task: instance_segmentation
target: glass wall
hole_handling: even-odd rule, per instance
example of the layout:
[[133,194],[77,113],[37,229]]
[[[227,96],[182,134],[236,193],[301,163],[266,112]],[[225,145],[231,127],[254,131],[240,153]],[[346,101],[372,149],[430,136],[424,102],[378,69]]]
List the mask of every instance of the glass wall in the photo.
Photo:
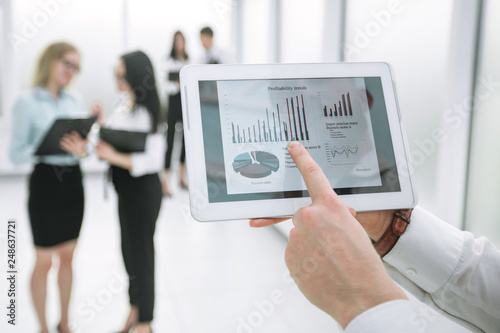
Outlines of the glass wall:
[[102,2],[94,0],[88,1],[53,1],[49,2],[21,1],[11,1],[10,16],[12,20],[12,25],[6,33],[6,51],[12,58],[12,69],[8,72],[9,96],[4,104],[7,112],[1,116],[0,121],[7,130],[2,135],[1,139],[0,172],[23,172],[28,167],[14,168],[7,157],[7,147],[9,139],[10,118],[11,106],[15,99],[22,91],[31,87],[36,62],[39,55],[48,44],[57,41],[66,41],[75,45],[80,51],[82,56],[81,71],[71,87],[81,93],[88,109],[93,101],[98,100],[102,101],[106,109],[110,109],[116,95],[113,73],[113,67],[122,49],[122,0],[114,0]]
[[[275,26],[273,20],[277,20],[273,7],[273,1],[265,0],[249,0],[241,2],[241,20],[240,24],[242,41],[240,41],[242,46],[241,59],[243,63],[266,63],[273,62],[273,57],[276,47],[273,43],[276,36]],[[259,16],[258,23],[255,19]]]
[[[12,65],[3,71],[2,108],[0,115],[0,172],[19,172],[9,162],[6,155],[10,123],[10,108],[15,97],[24,89],[29,88],[36,59],[44,46],[53,41],[66,40],[74,43],[82,51],[82,70],[73,87],[82,93],[88,107],[94,100],[101,100],[108,111],[116,97],[112,71],[120,53],[141,48],[151,56],[157,71],[170,50],[174,31],[182,30],[186,36],[188,52],[193,60],[202,53],[198,30],[207,24],[215,30],[215,43],[233,53],[243,63],[340,61],[340,51],[344,53],[346,61],[387,61],[394,67],[400,103],[410,144],[421,205],[446,219],[447,215],[440,202],[451,190],[436,185],[449,165],[443,164],[440,150],[447,149],[445,145],[429,141],[447,119],[449,81],[447,81],[449,65],[457,56],[450,53],[450,39],[455,0],[434,1],[348,0],[345,17],[340,0],[315,0],[306,2],[295,0],[188,0],[180,2],[160,2],[152,0],[66,1],[45,2],[2,0],[1,11],[9,11],[12,24],[2,24],[4,41],[2,45],[9,48],[2,54],[2,65],[10,54]],[[471,171],[467,219],[472,226],[470,211],[488,211],[484,206],[495,197],[493,183],[482,179],[498,166],[484,142],[496,142],[485,135],[494,136],[496,89],[488,99],[480,101],[474,120]],[[496,24],[492,16],[496,9],[494,2],[488,1],[487,16],[485,21],[481,73],[477,76],[487,81],[499,74],[494,59],[498,52],[493,31]],[[487,198],[480,202],[475,199],[483,188],[491,188]],[[341,41],[344,34],[345,19],[345,44],[341,50]]]
[[231,32],[230,25],[235,5],[229,2],[196,0],[176,1],[136,0],[128,0],[127,17],[128,26],[126,27],[127,41],[126,49],[132,50],[141,48],[149,55],[157,64],[170,53],[173,37],[176,30],[182,31],[186,38],[186,49],[193,62],[203,51],[200,40],[199,33],[204,26],[210,26],[214,32],[214,44],[231,52],[235,52],[231,44]]
[[468,184],[466,218],[466,227],[477,236],[486,236],[500,248],[500,221],[498,209],[500,200],[500,154],[498,147],[500,140],[500,132],[497,127],[500,122],[500,61],[500,40],[498,36],[500,25],[498,18],[500,14],[500,3],[496,1],[486,1],[485,3],[480,54],[479,70],[477,75],[475,107],[473,111],[470,156],[470,164]]
[[[5,56],[4,43],[0,41],[0,71],[3,75],[0,79],[0,118],[4,112],[4,90],[3,88],[5,72],[4,70],[5,66]],[[0,2],[0,36],[5,36],[5,31],[4,33],[6,23],[5,20],[5,6],[3,2]]]
[[[323,51],[322,44],[324,40],[323,30],[325,1],[321,0],[310,0],[306,2],[299,0],[282,1],[281,22],[282,37],[281,44],[281,62],[319,62],[323,61]],[[331,13],[332,18],[337,18],[336,13]]]
[[[153,62],[155,69],[159,69],[161,60],[165,58],[170,49],[175,30],[181,30],[186,34],[188,52],[193,60],[202,53],[199,32],[202,27],[208,25],[214,30],[214,42],[234,53],[231,43],[232,31],[230,27],[237,1],[222,1],[186,0],[187,1],[117,0],[99,1],[95,0],[77,1],[20,1],[4,0],[9,6],[9,16],[12,20],[12,25],[3,36],[8,55],[12,55],[12,66],[7,79],[10,93],[2,104],[7,112],[0,111],[0,128],[6,129],[0,133],[0,173],[26,172],[26,167],[14,169],[7,156],[7,148],[10,135],[10,112],[13,101],[21,91],[30,87],[37,58],[45,46],[52,42],[63,40],[73,43],[80,51],[82,55],[81,71],[71,87],[81,93],[88,108],[97,99],[104,104],[105,110],[109,113],[117,96],[113,73],[114,67],[120,54],[133,50],[142,49],[149,55]],[[87,161],[83,164],[92,170],[96,165]]]
[[241,14],[238,18],[238,27],[241,31],[242,47],[241,55],[243,63],[268,63],[272,62],[297,63],[341,61],[341,38],[343,34],[343,13],[342,0],[313,0],[305,2],[298,0],[242,0],[238,3],[241,7]]
[[36,60],[45,46],[52,42],[63,40],[74,44],[80,51],[82,55],[81,72],[74,84],[74,88],[82,93],[88,105],[94,99],[100,99],[107,103],[114,93],[114,83],[112,73],[112,66],[121,50],[122,42],[121,34],[122,22],[122,1],[114,0],[103,2],[89,0],[91,1],[71,1],[64,4],[57,2],[46,2],[52,5],[45,6],[43,2],[21,1],[13,1],[12,13],[13,21],[13,30],[10,44],[13,48],[15,56],[14,65],[16,76],[12,78],[18,91],[30,87]]
[[428,139],[433,137],[433,131],[438,128],[445,109],[447,90],[446,82],[448,73],[450,27],[452,22],[453,0],[434,1],[430,0],[414,1],[368,0],[348,0],[345,46],[345,56],[347,61],[382,61],[390,63],[394,69],[399,102],[404,121],[414,165],[420,205],[439,214],[438,197],[443,194],[436,191],[436,177],[438,166],[438,148],[426,145]]

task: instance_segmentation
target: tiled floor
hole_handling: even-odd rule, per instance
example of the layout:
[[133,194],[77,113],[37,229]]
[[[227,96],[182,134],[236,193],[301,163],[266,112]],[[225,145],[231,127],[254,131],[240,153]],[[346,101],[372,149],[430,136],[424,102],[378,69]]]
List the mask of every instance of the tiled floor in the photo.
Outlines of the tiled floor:
[[[303,297],[289,277],[284,261],[285,239],[276,229],[271,228],[255,230],[248,227],[247,221],[234,221],[201,224],[193,220],[189,213],[187,192],[174,187],[174,196],[164,200],[155,235],[156,253],[156,303],[153,327],[156,332],[175,333],[289,333],[330,333],[339,331],[337,324],[328,316],[313,306]],[[85,178],[86,210],[82,229],[74,260],[75,275],[71,308],[71,320],[74,332],[111,332],[120,329],[128,310],[127,284],[119,247],[119,231],[116,210],[116,198],[112,187],[109,188],[109,200],[103,200],[103,174],[87,174]],[[30,300],[29,281],[33,260],[32,240],[25,205],[27,192],[25,176],[0,177],[0,269],[6,274],[7,247],[6,243],[7,219],[15,218],[19,227],[17,234],[18,267],[17,300],[17,323],[15,327],[7,324],[5,314],[1,313],[0,332],[37,332],[37,322]],[[58,297],[54,272],[50,272],[47,308],[49,322],[54,329],[58,321]],[[7,282],[3,277],[0,281],[0,305],[7,302]]]

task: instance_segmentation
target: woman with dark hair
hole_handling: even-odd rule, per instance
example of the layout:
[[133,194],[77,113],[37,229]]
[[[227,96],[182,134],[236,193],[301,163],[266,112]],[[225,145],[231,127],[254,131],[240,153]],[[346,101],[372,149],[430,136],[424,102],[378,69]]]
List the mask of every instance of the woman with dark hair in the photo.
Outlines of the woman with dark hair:
[[13,164],[33,163],[34,167],[29,179],[29,191],[28,208],[36,257],[30,284],[33,303],[40,325],[40,332],[49,333],[46,317],[47,278],[54,257],[58,258],[57,272],[61,314],[60,321],[57,327],[58,332],[69,333],[68,314],[73,279],[72,260],[82,224],[84,209],[84,195],[79,160],[87,155],[86,148],[87,141],[75,132],[65,135],[60,143],[60,147],[69,154],[34,156],[35,151],[47,132],[57,118],[81,117],[85,114],[84,105],[80,96],[67,88],[80,69],[80,54],[74,46],[65,42],[57,42],[48,46],[41,55],[37,65],[33,87],[22,94],[17,100],[13,109],[13,128],[9,154]]
[[[177,123],[182,123],[182,115],[180,91],[179,78],[179,70],[188,63],[188,55],[185,48],[185,38],[181,31],[176,31],[174,35],[171,51],[169,56],[164,65],[165,78],[167,82],[166,87],[168,98],[167,131],[167,148],[165,156],[164,171],[162,181],[163,194],[169,196],[171,195],[169,186],[171,161],[172,157],[172,150],[174,142],[175,128]],[[185,177],[185,152],[184,139],[182,139],[182,144],[179,169],[179,183],[182,188],[187,188]]]
[[150,323],[153,319],[154,299],[154,245],[153,241],[157,217],[161,208],[162,194],[161,186],[158,174],[163,168],[162,152],[164,148],[164,138],[158,131],[160,107],[152,64],[146,55],[141,50],[123,55],[120,59],[115,71],[117,87],[123,95],[111,116],[103,125],[107,128],[137,132],[147,132],[145,151],[137,153],[123,153],[116,150],[109,144],[101,140],[96,146],[96,152],[99,158],[110,163],[113,183],[118,196],[118,209],[121,231],[121,246],[125,267],[129,277],[129,294],[131,309],[122,332],[128,332],[133,326],[136,333],[151,332]]

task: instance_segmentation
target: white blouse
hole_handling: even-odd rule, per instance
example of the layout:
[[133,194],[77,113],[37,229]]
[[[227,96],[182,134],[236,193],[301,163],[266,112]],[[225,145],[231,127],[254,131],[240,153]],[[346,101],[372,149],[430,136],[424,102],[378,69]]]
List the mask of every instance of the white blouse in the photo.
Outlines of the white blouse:
[[168,95],[174,95],[180,93],[180,87],[178,81],[169,81],[169,74],[172,72],[179,72],[186,65],[190,63],[185,60],[180,59],[176,59],[169,57],[162,62],[160,68],[160,80],[161,85],[165,87],[165,91],[166,91]]
[[[163,133],[158,132],[156,133],[150,133],[146,139],[145,151],[137,153],[130,153],[132,165],[130,173],[133,177],[139,177],[147,174],[158,173],[163,169],[165,149],[165,139]],[[146,108],[142,106],[137,106],[134,110],[130,110],[126,102],[120,102],[116,107],[111,115],[105,123],[104,127],[112,129],[139,132],[150,132],[151,128],[151,118]]]

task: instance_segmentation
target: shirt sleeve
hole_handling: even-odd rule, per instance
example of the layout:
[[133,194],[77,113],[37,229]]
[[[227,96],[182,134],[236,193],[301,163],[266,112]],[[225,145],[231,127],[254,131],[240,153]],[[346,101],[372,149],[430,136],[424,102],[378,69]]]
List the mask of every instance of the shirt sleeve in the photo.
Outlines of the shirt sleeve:
[[391,251],[384,257],[384,261],[401,273],[407,279],[422,289],[429,295],[436,306],[452,316],[460,318],[487,332],[497,331],[500,326],[500,267],[500,253],[491,242],[484,238],[475,239],[470,232],[462,231],[444,222],[421,208],[417,207],[412,214],[412,222]]
[[9,150],[9,157],[14,164],[21,164],[35,161],[35,159],[33,155],[35,151],[32,135],[31,126],[32,123],[30,115],[30,107],[28,102],[23,99],[18,99],[14,105],[12,115],[12,119],[13,125],[10,145]]
[[441,333],[445,332],[462,333],[470,332],[469,330],[440,315],[429,307],[415,299],[410,297],[409,300],[396,300],[384,303],[370,309],[362,313],[353,319],[348,325],[345,330],[346,333],[360,333],[373,332],[396,333],[419,333],[423,332],[430,333]]
[[163,161],[165,146],[165,141],[164,136],[160,133],[155,133],[147,136],[146,141],[145,151],[140,153],[133,153],[130,155],[132,164],[132,168],[129,173],[134,177],[142,176],[147,174],[156,173],[162,170],[163,166]]

